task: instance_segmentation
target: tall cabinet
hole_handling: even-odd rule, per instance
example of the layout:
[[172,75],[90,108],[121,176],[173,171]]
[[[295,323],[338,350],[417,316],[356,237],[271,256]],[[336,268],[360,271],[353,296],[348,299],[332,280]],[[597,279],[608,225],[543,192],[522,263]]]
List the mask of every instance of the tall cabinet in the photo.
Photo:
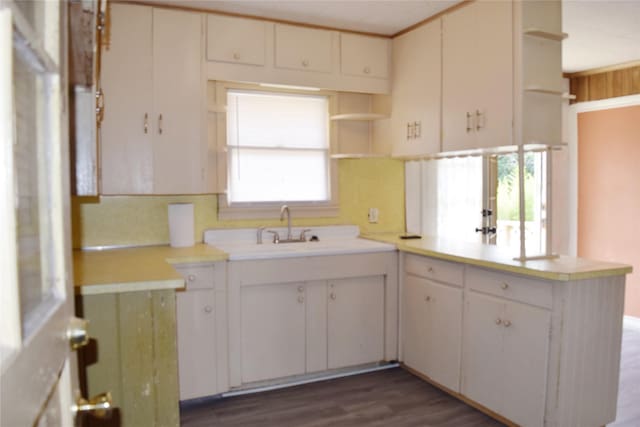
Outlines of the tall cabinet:
[[205,183],[203,129],[204,82],[202,78],[202,17],[195,13],[152,8],[145,6],[112,4],[110,19],[110,40],[103,48],[102,70],[105,106],[101,145],[101,194],[178,194],[203,192]]

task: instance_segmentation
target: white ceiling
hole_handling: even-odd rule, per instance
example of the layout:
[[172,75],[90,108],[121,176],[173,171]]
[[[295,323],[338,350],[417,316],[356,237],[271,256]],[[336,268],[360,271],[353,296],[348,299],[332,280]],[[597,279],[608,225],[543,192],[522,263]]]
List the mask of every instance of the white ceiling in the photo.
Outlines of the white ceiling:
[[[284,1],[270,0],[146,0],[151,2],[177,5],[253,16],[386,35],[392,35],[457,3],[462,0],[288,0]],[[640,60],[640,0],[563,0],[563,31],[570,35],[563,45],[563,70],[567,73]]]

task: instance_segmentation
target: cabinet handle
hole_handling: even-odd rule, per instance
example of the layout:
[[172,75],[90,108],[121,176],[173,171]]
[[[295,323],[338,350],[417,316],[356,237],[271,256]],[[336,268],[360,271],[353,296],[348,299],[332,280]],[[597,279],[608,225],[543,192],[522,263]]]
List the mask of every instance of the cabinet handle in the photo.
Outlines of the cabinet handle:
[[213,310],[211,306],[208,305],[204,307],[204,312],[208,314],[212,312],[212,310]]
[[499,318],[498,317],[495,321],[496,326],[497,325],[500,325],[502,322],[503,321]]
[[159,114],[158,123],[159,128],[158,129],[159,134],[162,134],[163,132],[163,115],[161,114]]
[[479,130],[484,127],[484,113],[479,110],[476,110],[476,130],[480,131]]
[[418,138],[421,137],[421,122],[419,121],[417,121],[413,123],[414,129],[414,138]]
[[471,132],[473,129],[471,123],[471,117],[472,117],[471,113],[467,112],[466,115],[466,129],[467,133]]
[[144,118],[144,133],[147,134],[148,132],[148,113],[145,113]]
[[371,70],[370,67],[367,66],[366,68],[365,66],[363,70],[364,74],[370,74]]
[[297,300],[299,303],[303,303],[304,301],[304,297],[302,296],[298,296]]
[[509,327],[511,326],[511,322],[508,320],[506,320],[503,322],[504,326],[505,327]]
[[192,282],[196,280],[196,276],[192,274],[189,274],[188,277],[188,281]]
[[504,282],[501,284],[501,288],[504,290],[505,290],[509,287],[508,283]]
[[411,131],[412,125],[409,123],[407,123],[407,129],[406,140],[411,139]]
[[298,288],[298,292],[302,292],[304,291],[304,287],[303,286],[299,286]]
[[302,62],[302,66],[304,67],[308,67],[309,63],[310,62],[306,59],[303,59]]
[[332,300],[336,300],[336,294],[332,292],[331,294],[330,292],[330,299]]

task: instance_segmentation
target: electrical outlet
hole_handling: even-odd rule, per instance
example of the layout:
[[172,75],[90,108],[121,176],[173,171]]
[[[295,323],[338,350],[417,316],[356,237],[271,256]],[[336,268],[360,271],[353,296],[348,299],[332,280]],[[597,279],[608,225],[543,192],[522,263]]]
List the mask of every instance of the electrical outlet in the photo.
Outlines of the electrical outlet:
[[369,208],[368,217],[368,222],[371,223],[376,223],[378,222],[379,212],[378,208]]

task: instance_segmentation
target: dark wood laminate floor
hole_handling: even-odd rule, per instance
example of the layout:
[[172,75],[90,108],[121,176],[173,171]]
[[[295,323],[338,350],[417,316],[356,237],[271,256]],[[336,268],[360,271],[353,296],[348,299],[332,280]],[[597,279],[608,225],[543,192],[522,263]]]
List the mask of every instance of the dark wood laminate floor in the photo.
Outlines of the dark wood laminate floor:
[[[181,415],[181,427],[227,427],[248,426],[307,427],[332,426],[356,427],[361,426],[380,427],[384,426],[477,427],[502,426],[502,424],[459,401],[401,369],[388,370],[261,393],[216,400],[183,408]],[[633,323],[625,322],[623,337],[620,386],[618,400],[618,413],[616,422],[608,427],[640,427],[640,319]]]
[[486,427],[503,425],[399,368],[255,394],[228,398],[183,409],[181,416],[182,427],[273,426],[284,427],[355,426],[395,426],[427,426]]

